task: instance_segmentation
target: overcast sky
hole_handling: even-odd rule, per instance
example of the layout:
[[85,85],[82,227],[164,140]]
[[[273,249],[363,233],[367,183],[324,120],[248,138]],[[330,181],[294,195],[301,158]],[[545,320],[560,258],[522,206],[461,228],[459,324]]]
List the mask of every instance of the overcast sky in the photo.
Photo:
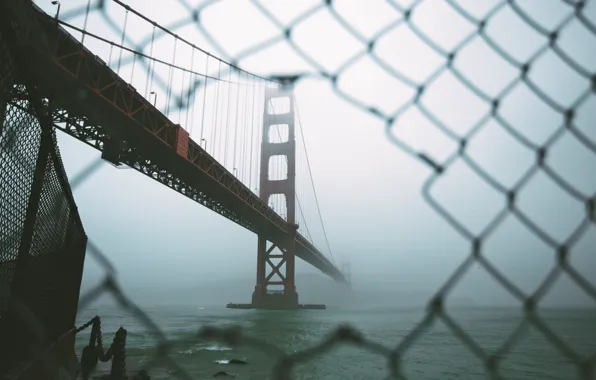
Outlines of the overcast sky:
[[[428,165],[410,153],[422,152],[441,164],[460,148],[454,138],[471,130],[490,111],[491,103],[521,72],[477,36],[457,52],[453,67],[490,99],[479,98],[448,70],[441,73],[426,88],[420,101],[453,135],[443,132],[417,108],[408,105],[420,85],[447,61],[438,51],[451,51],[477,27],[456,12],[449,2],[426,0],[414,8],[410,22],[436,44],[435,51],[412,32],[412,26],[402,22],[378,39],[373,50],[385,68],[365,53],[342,72],[337,83],[340,90],[360,103],[389,115],[406,106],[387,134],[385,120],[341,98],[327,80],[317,77],[301,80],[294,89],[317,192],[330,244],[337,262],[350,261],[355,284],[369,282],[377,275],[406,288],[432,294],[470,253],[470,243],[422,198],[423,183],[434,173]],[[256,269],[256,236],[228,220],[131,169],[118,169],[106,164],[74,192],[88,237],[112,260],[125,287],[147,283],[176,287],[197,284],[200,280],[253,275]],[[500,101],[499,114],[528,144],[543,145],[563,123],[564,117],[535,93],[538,88],[561,109],[576,108],[574,127],[590,141],[584,144],[570,131],[564,131],[548,151],[547,164],[583,196],[595,195],[596,179],[592,170],[596,164],[596,94],[586,94],[591,83],[549,48],[534,60],[528,75],[534,87],[517,83]],[[337,71],[344,63],[368,47],[357,36],[368,39],[405,17],[398,7],[408,8],[410,1],[395,1],[397,8],[384,1],[334,1],[336,12],[357,31],[351,35],[325,8],[315,12],[293,29],[292,38],[297,47],[321,66],[314,66],[283,39],[240,60],[240,67],[257,74]],[[229,59],[284,32],[249,1],[216,1],[200,13],[201,30],[193,23],[188,8],[196,9],[198,1],[178,1],[130,0],[131,7],[214,55]],[[555,251],[516,218],[510,214],[483,244],[483,254],[526,293],[534,291],[556,263]],[[517,7],[531,19],[525,21],[507,4],[489,17],[484,31],[513,61],[526,62],[549,41],[527,22],[551,31],[574,10],[559,0],[520,0]],[[505,205],[506,198],[460,159],[456,159],[432,185],[430,193],[455,219],[475,234],[480,233]],[[585,217],[585,206],[541,171],[518,192],[517,204],[524,214],[556,241],[564,242]],[[513,136],[491,117],[466,145],[467,156],[505,188],[510,189],[536,161],[536,153]],[[596,37],[577,18],[566,25],[556,42],[559,49],[590,76],[596,71]],[[477,300],[514,300],[484,270],[474,266],[454,290],[452,294]],[[60,132],[59,143],[66,170],[71,178],[100,156],[98,152]],[[571,262],[580,274],[594,282],[596,230],[592,225],[572,249]],[[109,28],[108,18],[122,27],[125,12],[108,0],[105,14],[94,10],[86,25],[89,31],[120,44],[120,35]],[[564,274],[544,300],[550,303],[595,304]],[[318,1],[260,1],[260,5],[285,25]],[[480,20],[500,1],[486,0],[452,1]],[[137,43],[150,40],[151,26],[131,16],[126,34]],[[72,9],[86,5],[83,0],[62,0],[61,13],[72,25],[83,25],[84,16],[70,17]],[[164,36],[154,47],[154,56],[171,62],[173,38]],[[206,61],[179,47],[176,64],[184,67],[205,65]],[[326,249],[311,199],[308,218],[317,245]],[[84,283],[97,282],[102,270],[90,256],[86,262]],[[85,43],[107,62],[110,47],[86,39]],[[582,14],[596,26],[596,4],[590,2]],[[53,16],[55,9],[48,0],[35,2]],[[165,108],[166,91],[157,89],[159,109]],[[127,60],[120,74],[128,80],[132,66]],[[136,80],[141,84],[146,76],[137,64]],[[296,271],[314,271],[300,261]],[[200,142],[199,129],[193,128],[192,138]],[[134,85],[141,94],[149,89]],[[405,145],[399,147],[388,135]],[[402,73],[402,79],[388,73]]]

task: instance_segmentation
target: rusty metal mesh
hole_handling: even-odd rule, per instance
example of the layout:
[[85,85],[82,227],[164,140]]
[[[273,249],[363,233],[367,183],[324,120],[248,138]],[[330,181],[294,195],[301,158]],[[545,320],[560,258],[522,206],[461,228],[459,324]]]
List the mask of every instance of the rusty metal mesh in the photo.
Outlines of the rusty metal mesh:
[[[440,320],[483,364],[490,378],[502,378],[499,368],[500,363],[528,328],[534,327],[563,355],[577,366],[578,372],[568,377],[594,379],[596,357],[595,353],[578,353],[543,320],[537,308],[558,277],[565,275],[596,301],[596,287],[569,264],[575,245],[594,222],[595,194],[579,188],[548,163],[548,154],[563,137],[572,137],[585,148],[596,154],[596,143],[585,129],[576,122],[587,103],[593,101],[596,91],[596,75],[593,67],[587,67],[559,45],[558,41],[565,29],[572,25],[584,28],[586,34],[596,37],[596,20],[593,1],[559,1],[566,6],[566,16],[554,27],[546,28],[521,6],[519,1],[498,1],[480,17],[470,14],[460,0],[445,0],[445,4],[471,27],[469,35],[448,49],[440,46],[411,17],[426,1],[412,1],[406,6],[394,1],[387,1],[395,11],[395,21],[372,38],[365,38],[335,11],[333,1],[324,1],[305,12],[288,24],[281,23],[258,1],[251,2],[279,27],[279,39],[289,41],[293,50],[312,66],[313,72],[297,74],[297,79],[315,76],[329,81],[338,95],[355,106],[383,120],[386,125],[387,138],[397,147],[428,166],[432,171],[423,188],[422,195],[429,205],[469,243],[469,255],[429,302],[426,316],[394,347],[385,347],[368,340],[358,332],[348,327],[339,328],[316,346],[300,352],[288,353],[242,333],[240,329],[202,328],[196,338],[217,340],[233,345],[249,345],[263,351],[282,355],[274,369],[274,378],[288,378],[295,365],[315,358],[338,344],[350,343],[388,358],[388,374],[395,378],[403,378],[401,359],[410,346],[436,321]],[[450,291],[474,265],[478,265],[520,302],[526,318],[497,350],[488,351],[475,341],[445,309],[444,302]],[[514,217],[532,234],[550,247],[554,264],[536,291],[525,293],[483,255],[483,243],[501,227],[507,217]],[[463,164],[501,196],[503,207],[485,227],[472,229],[439,202],[431,192],[436,185],[457,164]],[[575,202],[585,208],[584,219],[564,240],[554,238],[518,206],[518,194],[538,175],[546,176]],[[317,57],[308,54],[292,42],[292,29],[319,12],[329,12],[343,28],[361,42],[363,48],[355,58],[351,58],[335,72],[330,72],[317,63]],[[361,101],[355,96],[340,89],[337,79],[361,56],[369,56],[384,71],[415,90],[415,95],[394,112],[386,113]],[[490,125],[496,126],[535,155],[534,163],[511,185],[506,186],[469,154],[470,141]],[[444,60],[443,64],[423,81],[413,81],[375,55],[375,42],[387,32],[404,25]],[[481,111],[466,132],[457,131],[434,110],[425,106],[423,96],[435,86],[442,73],[450,73],[465,88],[479,99]],[[83,296],[80,309],[103,293],[110,293],[122,308],[132,312],[160,341],[154,363],[171,368],[179,378],[192,378],[168,355],[171,344],[155,323],[131,300],[127,298],[113,276],[113,269],[106,257],[90,242],[89,251],[104,263],[107,278],[98,287]],[[457,56],[476,40],[482,41],[490,51],[514,68],[516,75],[507,85],[492,94],[478,87],[473,78],[456,66]],[[414,108],[459,146],[450,156],[440,161],[407,145],[392,133],[398,118]],[[557,126],[543,142],[536,142],[524,134],[524,125],[514,125],[501,114],[501,106],[520,88],[551,111]],[[487,26],[505,10],[512,13],[519,21],[539,35],[543,42],[541,47],[520,60],[486,33]],[[564,70],[577,76],[582,85],[574,101],[564,105],[546,84],[536,82],[531,75],[533,69],[547,53],[559,59]],[[175,33],[177,29],[193,23],[218,48],[216,40],[204,26],[199,15],[215,2],[209,1],[196,6],[185,0],[178,0],[188,11],[188,18],[166,27]],[[105,1],[92,2],[62,17],[66,19],[89,12],[101,15],[112,27],[117,27],[104,8]],[[253,47],[234,57],[227,57],[223,47],[217,53],[233,62],[237,62],[267,47],[272,41]],[[587,41],[583,49],[594,49]],[[84,180],[85,174],[77,182]]]

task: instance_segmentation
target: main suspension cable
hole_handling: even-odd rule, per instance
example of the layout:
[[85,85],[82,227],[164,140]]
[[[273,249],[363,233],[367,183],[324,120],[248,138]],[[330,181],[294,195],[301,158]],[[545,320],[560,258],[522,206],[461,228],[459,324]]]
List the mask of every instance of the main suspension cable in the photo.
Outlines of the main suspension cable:
[[329,251],[333,264],[336,265],[332,251],[329,242],[322,216],[314,183],[312,172],[308,155],[308,152],[301,123],[300,115],[299,113],[297,101],[294,98],[294,102],[296,107],[296,113],[303,144],[304,148],[305,156],[308,169],[317,209],[323,232],[327,247]]

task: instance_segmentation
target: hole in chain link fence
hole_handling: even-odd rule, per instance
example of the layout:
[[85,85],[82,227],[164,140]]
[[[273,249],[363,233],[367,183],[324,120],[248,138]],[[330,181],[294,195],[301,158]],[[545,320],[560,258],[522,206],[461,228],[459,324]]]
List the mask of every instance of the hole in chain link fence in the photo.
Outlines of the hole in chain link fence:
[[[534,327],[530,326],[521,336],[520,341],[512,347],[502,360],[500,367],[500,371],[505,378],[509,378],[517,376],[530,378],[535,377],[552,380],[568,377],[572,377],[577,376],[578,372],[577,368],[569,359],[565,358],[557,348],[553,346],[551,342],[544,337],[543,333]],[[538,365],[532,365],[529,363],[541,363]],[[569,315],[565,315],[564,318],[569,318]]]
[[[292,40],[297,46],[302,51],[309,57],[316,57],[316,65],[325,71],[333,73],[337,70],[348,60],[362,50],[362,44],[353,36],[333,17],[324,6],[296,25],[292,31]],[[313,41],[317,41],[316,45]],[[308,60],[312,62],[312,58]]]
[[476,36],[458,52],[453,65],[455,70],[481,92],[484,96],[488,96],[492,99],[498,98],[503,91],[519,78],[519,69],[510,63],[496,51],[480,36]]
[[540,98],[536,94],[527,84],[519,82],[503,99],[498,110],[498,117],[510,133],[514,134],[517,139],[521,138],[522,142],[535,149],[539,146],[543,145],[558,129],[562,127],[564,120],[563,115],[552,108]]
[[429,79],[431,75],[441,68],[448,59],[430,47],[419,36],[418,37],[406,23],[401,23],[379,37],[375,42],[374,49],[374,53],[381,61],[392,69],[411,80],[417,83],[422,83]]
[[[581,362],[593,360],[596,350],[583,339],[587,335],[591,336],[596,332],[594,324],[580,328],[579,320],[584,318],[593,320],[596,316],[594,309],[596,305],[595,289],[592,283],[590,295],[573,279],[564,272],[556,280],[549,291],[540,302],[540,326],[545,332],[551,341],[551,345],[559,351],[559,358],[554,360],[568,363],[572,360]],[[567,309],[562,309],[556,305],[567,305]],[[571,373],[569,366],[564,366]],[[561,368],[559,373],[563,373]]]
[[557,2],[547,9],[540,6],[540,2],[532,1],[516,1],[514,3],[515,7],[521,11],[524,15],[526,17],[531,20],[545,30],[553,30],[559,26],[565,19],[572,15],[575,9],[571,6],[563,1]]
[[318,0],[306,0],[298,2],[281,3],[276,0],[264,0],[259,2],[266,11],[270,13],[284,25],[288,25],[293,21],[299,19],[304,16],[308,16],[313,9],[318,7],[322,3]]
[[581,14],[583,18],[587,24],[596,25],[596,7],[593,2],[587,2],[581,11]]
[[[579,318],[582,314],[592,316],[596,315],[593,310],[596,305],[596,300],[594,297],[594,284],[588,285],[588,293],[584,286],[579,284],[576,278],[565,272],[562,272],[553,283],[551,288],[540,301],[539,306],[541,310],[556,309],[558,305],[564,305],[572,311],[572,314],[577,313]],[[564,340],[565,343],[570,345],[585,344],[578,335],[579,331],[575,331],[575,339],[568,341],[558,333],[566,334],[564,327],[560,327],[556,332],[558,337]],[[586,334],[592,332],[593,327],[587,328]],[[584,355],[590,352],[589,351],[576,351]],[[571,256],[577,249],[570,253]]]
[[349,66],[340,77],[338,84],[339,90],[345,93],[349,98],[355,98],[357,102],[369,107],[377,109],[384,115],[389,115],[395,112],[407,102],[415,96],[415,89],[409,86],[380,68],[370,57],[365,56]]
[[434,324],[417,336],[415,340],[405,353],[402,360],[402,372],[407,379],[416,379],[423,375],[431,378],[454,379],[465,371],[469,379],[482,379],[486,377],[481,360],[473,354],[467,346],[453,334],[443,322],[436,320]]
[[578,227],[585,217],[585,207],[583,203],[574,198],[541,170],[537,172],[521,190],[518,195],[517,208],[525,223],[529,222],[535,233],[542,237],[542,233],[547,235],[549,241],[558,242],[559,245],[565,242]]
[[[445,305],[445,310],[460,326],[462,331],[469,335],[487,354],[495,353],[509,338],[516,328],[523,320],[523,314],[521,310],[522,301],[499,281],[486,268],[483,262],[474,261],[463,275],[458,279],[453,288],[449,289],[444,301]],[[499,275],[505,276],[505,281],[512,281],[509,273],[494,266],[488,253],[483,255],[491,269],[497,269]],[[491,320],[493,329],[482,328]]]
[[410,107],[401,115],[391,127],[391,134],[400,141],[410,146],[415,150],[428,155],[438,162],[444,162],[448,157],[457,152],[459,145],[452,137],[448,135],[440,129],[416,107]]
[[505,57],[511,59],[520,66],[527,62],[537,54],[548,42],[548,37],[541,35],[538,31],[528,24],[505,2],[501,2],[501,6],[488,20],[485,33],[496,49]]
[[510,213],[487,239],[483,242],[483,255],[489,263],[493,267],[523,293],[527,295],[531,294],[537,290],[544,278],[550,271],[556,262],[556,257],[554,249],[548,245],[537,236],[520,220]]
[[596,288],[596,282],[593,277],[592,272],[593,248],[596,243],[596,226],[590,225],[579,239],[574,244],[569,253],[568,261],[571,267],[587,280],[591,285],[592,287]]
[[483,119],[490,112],[490,105],[473,92],[452,73],[448,71],[443,71],[429,87],[424,92],[421,98],[421,104],[432,119],[434,123],[447,129],[452,133],[462,136],[467,133]]
[[242,60],[242,67],[255,73],[259,73],[263,70],[263,66],[266,65],[267,71],[282,75],[291,75],[295,73],[309,72],[311,68],[307,61],[289,45],[285,38],[278,43],[262,47],[257,51],[251,54]]
[[574,116],[571,127],[572,132],[593,152],[596,152],[596,130],[593,126],[596,119],[596,95],[591,94],[575,109]]
[[588,168],[596,164],[596,154],[591,150],[570,132],[565,132],[554,144],[550,150],[546,161],[549,167],[570,187],[577,190],[586,199],[596,193],[596,178],[588,174]]
[[450,168],[448,173],[438,178],[430,190],[430,194],[445,211],[466,230],[475,236],[483,232],[505,207],[505,196],[496,190],[473,170],[463,160],[458,159]]
[[[259,8],[250,2],[232,0],[220,2],[207,7],[202,14],[202,25],[207,31],[226,51],[231,56],[237,56],[243,51],[251,48],[275,37],[281,37],[282,33],[273,22],[260,11]],[[247,29],[251,33],[246,33]]]
[[[372,352],[364,348],[341,344],[337,347],[307,362],[299,364],[295,369],[296,378],[305,379],[318,379],[336,375],[338,373],[344,373],[355,378],[384,378],[387,374],[387,358],[383,355]],[[365,367],[357,363],[367,363]]]
[[538,58],[533,64],[528,77],[529,80],[547,99],[563,109],[569,109],[580,97],[584,93],[590,90],[590,83],[586,79],[566,63],[555,53],[551,49]]
[[398,20],[402,18],[402,13],[400,12],[388,2],[369,2],[365,8],[353,7],[353,3],[349,0],[335,0],[333,3],[333,10],[338,13],[339,17],[346,21],[355,32],[361,35],[368,40],[372,39]]
[[487,0],[483,1],[469,0],[454,0],[456,1],[451,1],[451,5],[459,6],[460,9],[464,9],[467,14],[468,14],[477,20],[481,20],[485,19],[487,15],[496,8],[502,5],[504,3],[500,0]]
[[440,49],[444,52],[452,52],[471,35],[476,32],[476,26],[460,14],[447,2],[435,0],[428,0],[415,5],[412,11],[411,20],[411,26],[413,31],[420,35],[424,36],[426,41],[431,41],[434,48]]
[[581,45],[576,42],[579,40],[584,41],[588,44],[593,46],[596,42],[596,36],[580,21],[576,19],[572,19],[562,30],[557,40],[556,45],[572,62],[588,72],[594,73],[596,70],[596,53],[588,49],[582,49]]
[[[479,128],[469,141],[465,153],[476,165],[506,189],[512,189],[535,164],[535,155],[534,151],[530,149],[509,133],[496,121],[496,120],[492,119]],[[503,155],[501,150],[506,150],[507,154]]]

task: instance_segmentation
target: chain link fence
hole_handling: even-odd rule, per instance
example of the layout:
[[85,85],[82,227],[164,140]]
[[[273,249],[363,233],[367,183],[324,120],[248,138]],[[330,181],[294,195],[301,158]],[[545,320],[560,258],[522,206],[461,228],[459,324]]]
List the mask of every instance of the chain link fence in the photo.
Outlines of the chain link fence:
[[[218,54],[236,64],[280,40],[286,40],[295,52],[312,67],[312,72],[296,74],[294,79],[317,77],[330,82],[336,94],[360,109],[384,121],[387,139],[398,148],[429,167],[432,173],[423,186],[422,195],[428,204],[469,243],[469,255],[429,302],[425,317],[394,347],[386,347],[371,341],[351,327],[340,327],[318,345],[303,351],[288,353],[244,333],[238,328],[202,328],[194,339],[216,340],[232,346],[249,345],[260,351],[280,357],[273,370],[273,379],[289,379],[295,366],[313,359],[341,344],[352,344],[387,358],[388,374],[393,378],[403,378],[402,359],[410,346],[438,319],[482,362],[489,378],[503,378],[498,365],[530,327],[537,329],[558,351],[577,367],[578,372],[568,378],[595,379],[596,353],[578,353],[543,320],[537,308],[558,277],[566,275],[591,298],[596,300],[596,287],[569,263],[576,244],[594,223],[596,202],[594,191],[582,189],[549,163],[549,154],[564,137],[573,137],[586,149],[596,155],[596,142],[578,118],[594,99],[596,91],[596,67],[586,67],[585,59],[572,54],[558,43],[568,28],[581,27],[587,37],[596,37],[596,7],[593,1],[554,0],[562,9],[557,22],[548,27],[525,8],[522,1],[492,1],[481,13],[469,11],[465,1],[445,0],[441,5],[459,16],[470,32],[449,48],[440,45],[416,23],[414,14],[429,1],[386,2],[396,13],[395,21],[370,38],[365,37],[337,12],[334,1],[324,1],[305,11],[288,23],[281,23],[264,4],[255,0],[250,3],[279,28],[279,36],[230,57],[203,23],[202,14],[217,1],[209,1],[194,5],[185,0],[178,0],[179,5],[188,11],[188,17],[166,27],[173,32],[192,23],[216,48]],[[479,265],[521,304],[526,318],[497,350],[490,352],[479,345],[445,309],[445,300],[452,289],[474,265]],[[483,250],[486,240],[500,228],[507,217],[514,217],[551,249],[554,265],[534,293],[524,292],[486,257]],[[431,191],[457,165],[463,165],[500,195],[504,205],[486,225],[471,227],[441,203]],[[519,194],[539,175],[546,176],[585,210],[582,221],[563,239],[555,238],[518,205]],[[327,12],[361,44],[361,50],[334,71],[329,71],[293,41],[293,29],[320,12]],[[370,57],[379,69],[413,90],[413,96],[388,113],[359,99],[356,95],[342,91],[339,81],[346,71],[361,57]],[[498,128],[534,154],[533,163],[515,181],[506,185],[488,170],[469,153],[471,140],[489,127]],[[383,36],[399,27],[406,27],[441,59],[442,63],[423,80],[412,80],[377,55],[374,46]],[[109,293],[123,309],[130,312],[158,338],[155,358],[148,366],[149,374],[154,366],[167,366],[181,379],[191,379],[190,375],[168,355],[172,344],[146,313],[127,297],[113,277],[114,270],[109,261],[90,240],[87,251],[102,262],[106,273],[105,282],[81,297],[79,311],[102,294]],[[477,98],[478,110],[469,110],[474,116],[465,131],[424,103],[424,95],[436,87],[445,73],[450,74],[471,94]],[[458,68],[457,59],[475,41],[482,41],[495,59],[506,62],[515,73],[509,82],[497,90],[490,91],[480,87],[468,73]],[[394,133],[398,120],[414,109],[459,147],[442,160],[416,149]],[[524,125],[512,123],[501,113],[504,104],[517,96],[516,91],[522,87],[548,111],[547,116],[555,126],[541,142],[527,136]],[[486,29],[504,12],[509,12],[526,28],[531,29],[543,42],[538,48],[518,54],[522,41],[512,41],[508,49],[492,38]],[[571,100],[562,100],[560,93],[571,81],[556,82],[559,86],[536,81],[532,74],[545,55],[552,55],[558,59],[564,72],[573,74],[578,85]],[[105,9],[106,1],[92,2],[61,15],[66,20],[86,14],[100,15],[111,28],[119,28]],[[79,184],[98,167],[92,163],[90,169],[71,182]],[[23,161],[32,165],[36,158],[16,148]],[[6,109],[3,136],[8,136],[10,113]],[[2,269],[2,283],[10,280],[10,269]],[[3,224],[3,235],[9,234],[15,223]],[[588,42],[577,41],[581,49],[594,51]],[[3,73],[12,61],[2,60]],[[156,80],[156,85],[163,85],[167,82]],[[25,207],[23,202],[19,212],[24,213]]]

